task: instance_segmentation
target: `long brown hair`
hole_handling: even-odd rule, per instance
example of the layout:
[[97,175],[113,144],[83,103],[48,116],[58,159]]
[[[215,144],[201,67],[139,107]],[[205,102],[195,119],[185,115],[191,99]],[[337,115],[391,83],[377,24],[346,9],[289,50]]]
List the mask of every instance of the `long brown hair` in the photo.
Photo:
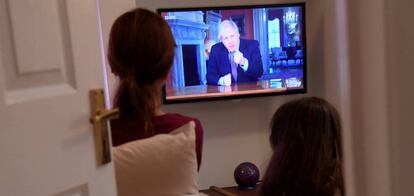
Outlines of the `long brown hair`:
[[333,196],[338,190],[344,195],[342,168],[341,127],[339,114],[333,106],[323,99],[314,97],[308,97],[288,102],[280,107],[275,113],[272,120],[270,141],[274,152],[262,182],[261,195],[268,196]]
[[148,10],[140,8],[136,8],[119,16],[114,23],[109,36],[108,59],[112,72],[119,77],[120,82],[114,98],[114,107],[119,107],[121,116],[119,117],[133,119],[144,125],[144,131],[148,132],[152,132],[151,116],[154,116],[156,108],[156,102],[159,97],[160,90],[156,84],[165,79],[173,63],[175,42],[171,32],[169,26],[162,17]]

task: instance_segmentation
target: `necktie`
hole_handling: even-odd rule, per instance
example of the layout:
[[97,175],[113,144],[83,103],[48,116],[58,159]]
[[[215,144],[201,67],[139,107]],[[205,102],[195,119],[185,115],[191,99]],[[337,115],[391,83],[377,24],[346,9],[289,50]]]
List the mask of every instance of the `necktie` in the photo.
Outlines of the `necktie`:
[[235,82],[237,82],[237,65],[234,61],[234,52],[230,52],[229,55],[229,59],[231,66],[231,75],[232,75]]

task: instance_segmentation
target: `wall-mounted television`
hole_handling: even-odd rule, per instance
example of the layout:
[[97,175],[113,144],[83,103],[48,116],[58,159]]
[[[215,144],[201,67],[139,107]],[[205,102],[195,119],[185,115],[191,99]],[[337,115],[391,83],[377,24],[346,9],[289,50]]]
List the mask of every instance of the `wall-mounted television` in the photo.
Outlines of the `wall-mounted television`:
[[166,8],[158,9],[158,13],[166,20],[170,27],[176,42],[175,57],[174,62],[163,89],[164,103],[176,103],[225,99],[237,99],[249,97],[306,93],[306,69],[307,65],[306,56],[306,42],[305,3],[294,3],[290,4],[253,5],[214,7]]

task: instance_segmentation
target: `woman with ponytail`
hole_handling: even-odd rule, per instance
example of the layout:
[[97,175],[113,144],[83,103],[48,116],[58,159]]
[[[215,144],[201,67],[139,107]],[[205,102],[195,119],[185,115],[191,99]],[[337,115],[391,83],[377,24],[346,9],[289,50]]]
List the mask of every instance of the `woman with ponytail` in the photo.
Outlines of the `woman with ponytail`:
[[117,146],[132,141],[150,137],[157,134],[164,133],[168,133],[190,121],[194,121],[196,125],[196,151],[198,164],[200,167],[203,136],[203,130],[200,121],[197,119],[173,113],[164,113],[161,108],[161,90],[163,85],[172,66],[174,57],[175,42],[171,32],[169,26],[162,17],[145,9],[137,8],[123,14],[117,18],[113,25],[109,36],[108,59],[112,71],[120,81],[114,99],[114,107],[118,107],[120,111],[120,118],[111,122],[113,146]]
[[342,170],[341,128],[339,115],[334,107],[326,101],[320,98],[312,97],[308,97],[288,102],[280,107],[273,116],[271,127],[270,143],[273,149],[273,155],[271,159],[261,185],[260,195],[265,196],[344,196],[344,190]]

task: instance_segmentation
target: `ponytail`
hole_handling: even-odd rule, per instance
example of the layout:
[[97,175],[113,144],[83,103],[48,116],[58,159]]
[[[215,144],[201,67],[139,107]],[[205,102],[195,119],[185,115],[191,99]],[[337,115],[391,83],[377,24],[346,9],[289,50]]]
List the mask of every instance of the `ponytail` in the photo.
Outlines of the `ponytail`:
[[121,118],[129,119],[133,119],[143,124],[145,134],[152,135],[153,131],[153,127],[151,121],[151,117],[154,116],[155,110],[154,95],[153,90],[151,84],[145,83],[137,83],[134,74],[128,74],[122,78],[117,91],[115,95],[114,106],[119,108],[120,112]]

